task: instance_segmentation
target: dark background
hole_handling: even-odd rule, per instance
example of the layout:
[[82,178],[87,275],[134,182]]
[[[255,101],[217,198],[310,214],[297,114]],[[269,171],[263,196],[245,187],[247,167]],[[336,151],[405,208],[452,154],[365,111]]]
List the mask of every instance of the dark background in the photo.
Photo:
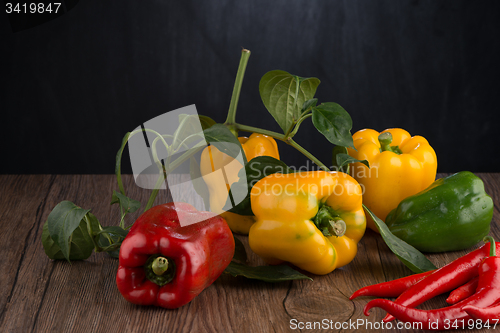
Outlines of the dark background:
[[[0,105],[3,133],[1,173],[113,173],[116,154],[124,134],[157,115],[195,103],[199,112],[223,123],[228,108],[242,46],[252,51],[245,78],[237,115],[237,122],[278,131],[279,127],[263,106],[258,91],[259,80],[268,70],[280,69],[304,77],[317,77],[322,81],[316,95],[320,102],[337,102],[349,112],[353,120],[353,132],[363,128],[381,130],[392,127],[403,127],[412,134],[425,136],[438,154],[438,172],[472,171],[477,172],[500,172],[498,128],[500,124],[498,96],[500,85],[500,1],[297,1],[289,0],[211,1],[203,0],[169,1],[81,0],[76,6],[65,14],[41,25],[14,33],[5,12],[0,12],[0,76],[1,80]],[[330,164],[332,145],[306,121],[296,137],[297,141],[326,164]],[[280,142],[282,160],[297,167],[304,165],[306,157]],[[124,172],[130,172],[129,161],[124,159]]]

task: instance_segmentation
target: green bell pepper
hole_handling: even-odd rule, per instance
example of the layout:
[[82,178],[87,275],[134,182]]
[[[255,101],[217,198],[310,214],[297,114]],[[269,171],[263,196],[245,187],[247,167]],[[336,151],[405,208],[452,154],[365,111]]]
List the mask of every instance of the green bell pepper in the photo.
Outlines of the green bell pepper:
[[386,219],[386,223],[393,234],[423,252],[440,252],[460,250],[468,248],[478,243],[489,233],[493,212],[493,202],[490,196],[485,193],[484,185],[481,179],[469,171],[463,171],[444,178],[438,179],[426,189],[401,201],[397,208],[391,211]]

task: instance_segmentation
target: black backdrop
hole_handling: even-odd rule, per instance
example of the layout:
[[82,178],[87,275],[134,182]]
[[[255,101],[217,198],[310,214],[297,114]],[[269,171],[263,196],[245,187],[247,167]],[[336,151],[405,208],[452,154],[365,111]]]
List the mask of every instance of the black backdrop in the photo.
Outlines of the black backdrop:
[[[124,134],[157,115],[195,103],[199,112],[223,123],[227,111],[242,46],[252,51],[238,108],[237,121],[249,125],[280,130],[259,99],[258,81],[268,70],[281,69],[300,76],[320,78],[321,82],[316,95],[320,102],[337,102],[349,112],[353,120],[353,132],[363,128],[385,129],[391,127],[400,127],[427,138],[437,153],[440,173],[467,170],[478,172],[500,172],[498,144],[500,73],[500,1],[332,1],[280,0],[218,1],[196,0],[172,1],[81,0],[74,8],[58,18],[35,27],[13,33],[5,12],[0,13],[1,51],[0,66],[1,88],[0,97],[3,133],[1,173],[114,173],[114,157]],[[308,122],[302,126],[296,140],[326,164],[330,164],[331,146]],[[280,143],[282,159],[289,165],[303,166],[306,159],[292,148]],[[126,159],[124,172],[131,172]]]

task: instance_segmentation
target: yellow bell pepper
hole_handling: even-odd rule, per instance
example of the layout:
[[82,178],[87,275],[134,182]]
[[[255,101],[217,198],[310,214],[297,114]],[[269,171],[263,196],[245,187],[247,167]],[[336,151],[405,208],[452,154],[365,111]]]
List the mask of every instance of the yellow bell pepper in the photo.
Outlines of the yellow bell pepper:
[[[371,169],[360,163],[351,164],[351,175],[363,186],[363,203],[378,217],[384,221],[391,210],[395,209],[402,200],[427,188],[435,180],[437,168],[437,158],[435,152],[426,139],[420,136],[411,136],[407,131],[399,128],[392,128],[379,133],[372,129],[366,129],[356,132],[353,136],[354,145],[357,150],[348,149],[349,155],[359,160],[368,160]],[[367,226],[378,233],[378,231],[373,220],[368,217]]]
[[251,227],[249,234],[249,244],[252,250],[270,264],[278,264],[284,261],[289,262],[302,269],[318,275],[328,274],[335,269],[351,262],[357,253],[357,244],[364,234],[366,226],[366,220],[362,205],[362,191],[358,183],[349,175],[338,172],[312,171],[287,174],[272,174],[258,181],[251,189],[251,206],[257,220]]
[[[211,211],[223,217],[226,221],[233,232],[243,234],[248,234],[250,227],[255,221],[254,216],[245,216],[229,212],[225,212],[223,209],[227,201],[229,189],[233,183],[238,181],[238,172],[244,167],[239,161],[221,152],[214,146],[210,146],[205,148],[201,155],[200,172],[209,190],[210,196],[210,205]],[[258,156],[270,156],[279,159],[279,153],[276,141],[271,137],[261,134],[253,133],[249,138],[243,137],[238,138],[248,161]],[[227,178],[225,180],[223,174],[213,172],[223,168]]]

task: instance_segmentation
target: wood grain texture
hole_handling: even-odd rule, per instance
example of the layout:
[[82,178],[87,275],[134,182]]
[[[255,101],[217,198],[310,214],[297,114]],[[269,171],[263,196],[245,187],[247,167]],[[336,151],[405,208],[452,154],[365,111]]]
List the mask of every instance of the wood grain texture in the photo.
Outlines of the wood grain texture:
[[[118,207],[109,205],[112,192],[117,186],[113,175],[1,175],[0,186],[3,191],[0,200],[1,281],[0,298],[0,332],[282,332],[293,331],[290,327],[291,318],[303,322],[320,322],[326,319],[334,324],[366,320],[372,323],[379,322],[385,314],[381,309],[373,309],[369,317],[363,316],[362,309],[372,297],[361,297],[351,301],[347,298],[355,291],[364,286],[398,278],[412,273],[392,253],[376,233],[369,230],[359,244],[358,254],[352,263],[325,276],[312,276],[314,281],[297,281],[272,284],[224,275],[186,306],[173,310],[133,305],[124,300],[114,284],[118,261],[103,253],[94,253],[88,260],[77,262],[52,261],[46,257],[41,242],[42,226],[53,207],[62,200],[69,200],[84,208],[90,208],[103,225],[118,225]],[[496,205],[490,234],[500,240],[500,222],[500,174],[479,174]],[[150,191],[135,187],[132,177],[127,175],[124,179],[127,195],[146,204]],[[473,249],[453,252],[427,255],[439,268]],[[420,308],[429,309],[445,306],[445,294],[424,303]],[[250,264],[264,264],[257,256],[249,251],[247,237],[237,236],[246,245]],[[159,194],[156,203],[169,201],[169,196],[164,191]],[[365,331],[361,328],[346,327],[332,331]],[[140,210],[128,218],[127,223],[131,223],[140,215]],[[320,331],[303,329],[303,332]]]

